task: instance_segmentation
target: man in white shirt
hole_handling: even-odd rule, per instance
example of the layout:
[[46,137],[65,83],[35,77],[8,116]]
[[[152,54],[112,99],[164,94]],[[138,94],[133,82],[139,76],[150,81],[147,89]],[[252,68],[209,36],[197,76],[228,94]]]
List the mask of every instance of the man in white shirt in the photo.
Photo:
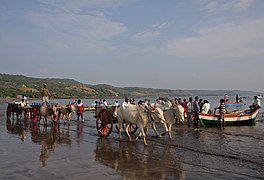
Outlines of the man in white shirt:
[[261,108],[261,104],[260,99],[256,96],[254,96],[254,100],[253,104],[248,107],[250,108],[252,112],[256,110],[257,109]]
[[114,106],[117,107],[119,106],[119,102],[117,101],[115,101]]
[[204,100],[204,103],[202,107],[201,113],[206,114],[208,114],[210,109],[210,105],[208,101],[206,100]]
[[107,106],[108,104],[106,100],[104,98],[103,100],[103,106]]

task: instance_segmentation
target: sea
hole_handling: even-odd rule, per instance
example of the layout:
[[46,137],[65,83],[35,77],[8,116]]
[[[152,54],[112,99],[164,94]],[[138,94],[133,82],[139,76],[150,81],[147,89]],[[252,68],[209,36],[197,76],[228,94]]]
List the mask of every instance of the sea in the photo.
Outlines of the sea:
[[[70,124],[65,124],[61,120],[59,124],[55,124],[49,119],[47,124],[42,120],[39,125],[32,124],[30,120],[23,117],[19,120],[6,118],[6,112],[7,104],[14,101],[3,99],[0,102],[0,179],[24,180],[31,179],[72,179],[76,180],[89,179],[125,179],[129,180],[148,179],[247,179],[264,179],[264,119],[263,108],[261,108],[254,125],[250,126],[229,126],[224,129],[217,127],[187,127],[185,123],[183,126],[173,125],[172,132],[172,140],[168,136],[156,137],[154,131],[150,129],[147,138],[148,146],[144,146],[142,139],[131,143],[123,132],[121,141],[119,139],[115,123],[113,129],[109,137],[105,138],[99,137],[96,127],[96,118],[94,118],[94,112],[84,112],[85,123],[77,121],[76,114],[73,113]],[[210,103],[212,108],[217,107],[222,96],[204,96],[203,99],[207,99]],[[75,101],[75,99],[51,99],[51,103],[64,104],[64,105]],[[245,108],[252,104],[254,97],[244,97]],[[81,99],[86,106],[93,104],[97,99]],[[106,99],[109,104],[117,100],[122,103],[123,99]],[[161,125],[157,124],[157,128],[160,134],[164,131]],[[30,103],[39,103],[40,99],[29,99]],[[153,102],[156,98],[145,97]],[[264,105],[262,98],[260,102]],[[229,101],[233,101],[231,97]],[[188,99],[189,97],[182,97]]]

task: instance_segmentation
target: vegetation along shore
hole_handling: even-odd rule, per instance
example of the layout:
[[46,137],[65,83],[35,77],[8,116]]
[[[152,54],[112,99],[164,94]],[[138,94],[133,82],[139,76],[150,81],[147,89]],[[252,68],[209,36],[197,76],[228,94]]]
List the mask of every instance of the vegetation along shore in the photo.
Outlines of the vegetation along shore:
[[159,89],[136,87],[115,87],[111,85],[104,84],[92,85],[86,84],[70,79],[44,78],[40,78],[28,77],[23,75],[19,75],[3,74],[0,73],[0,98],[15,98],[19,94],[23,94],[31,98],[40,98],[40,91],[44,83],[47,84],[49,89],[52,93],[53,98],[63,98],[61,99],[70,98],[115,98],[119,97],[119,98],[127,96],[130,97],[165,97],[170,96],[174,97],[181,96],[206,95],[213,96],[226,94],[226,93],[232,96],[237,94],[251,96],[249,95],[262,94],[261,92],[244,91],[234,90],[210,90],[212,91],[204,90],[187,90]]

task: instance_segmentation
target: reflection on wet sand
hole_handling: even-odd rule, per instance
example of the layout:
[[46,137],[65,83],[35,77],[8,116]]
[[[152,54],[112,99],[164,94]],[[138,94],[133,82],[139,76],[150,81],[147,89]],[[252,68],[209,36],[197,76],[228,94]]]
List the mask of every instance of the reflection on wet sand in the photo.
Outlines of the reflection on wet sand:
[[57,145],[64,144],[71,145],[72,141],[70,135],[70,126],[66,125],[55,124],[47,125],[38,125],[30,123],[29,123],[27,119],[21,120],[12,120],[8,119],[6,122],[6,127],[8,131],[9,132],[13,134],[18,134],[19,138],[24,142],[25,141],[27,132],[31,132],[31,138],[32,142],[36,143],[41,145],[40,154],[40,155],[39,159],[42,165],[42,166],[46,166],[46,162],[47,160],[51,155],[54,151]]
[[77,137],[76,141],[79,147],[80,147],[81,144],[83,140],[83,125],[84,127],[83,122],[78,121],[77,123],[77,127],[76,134],[77,132]]
[[18,136],[21,140],[23,143],[26,139],[26,135],[29,129],[27,128],[29,128],[29,124],[28,120],[23,121],[21,120],[13,120],[7,119],[6,122],[6,127],[8,132],[12,134],[18,134]]
[[136,146],[129,144],[125,147],[121,145],[123,147],[112,147],[110,140],[103,138],[98,138],[97,145],[95,152],[95,160],[107,166],[112,168],[125,179],[185,179],[185,173],[182,166],[180,162],[172,160],[171,147],[169,144],[165,146],[158,150],[162,154],[158,158],[153,149],[153,147],[148,147]]

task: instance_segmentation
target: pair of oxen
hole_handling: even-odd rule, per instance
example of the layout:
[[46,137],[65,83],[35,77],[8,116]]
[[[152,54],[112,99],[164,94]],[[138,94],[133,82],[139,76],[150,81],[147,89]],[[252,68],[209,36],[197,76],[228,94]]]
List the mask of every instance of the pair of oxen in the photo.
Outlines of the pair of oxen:
[[52,105],[50,106],[43,105],[40,107],[39,116],[39,121],[43,116],[47,124],[47,118],[52,117],[50,118],[54,121],[52,122],[58,122],[60,118],[62,118],[65,124],[66,122],[70,123],[71,115],[74,111],[74,104],[69,104],[65,106]]
[[117,114],[119,125],[119,139],[121,139],[121,132],[122,126],[124,123],[126,133],[130,141],[132,141],[132,139],[128,131],[129,126],[132,124],[136,124],[138,127],[140,131],[139,136],[137,136],[134,140],[138,140],[138,137],[143,136],[144,144],[146,147],[147,145],[146,139],[146,135],[148,132],[148,128],[152,127],[158,137],[159,135],[155,126],[155,122],[157,122],[161,123],[164,127],[165,131],[166,132],[161,135],[165,135],[167,132],[170,140],[172,137],[171,132],[172,126],[177,120],[181,123],[183,122],[184,118],[183,113],[184,115],[184,110],[182,106],[180,105],[175,105],[172,107],[163,111],[161,107],[153,107],[146,104],[136,105],[123,103],[117,110]]

